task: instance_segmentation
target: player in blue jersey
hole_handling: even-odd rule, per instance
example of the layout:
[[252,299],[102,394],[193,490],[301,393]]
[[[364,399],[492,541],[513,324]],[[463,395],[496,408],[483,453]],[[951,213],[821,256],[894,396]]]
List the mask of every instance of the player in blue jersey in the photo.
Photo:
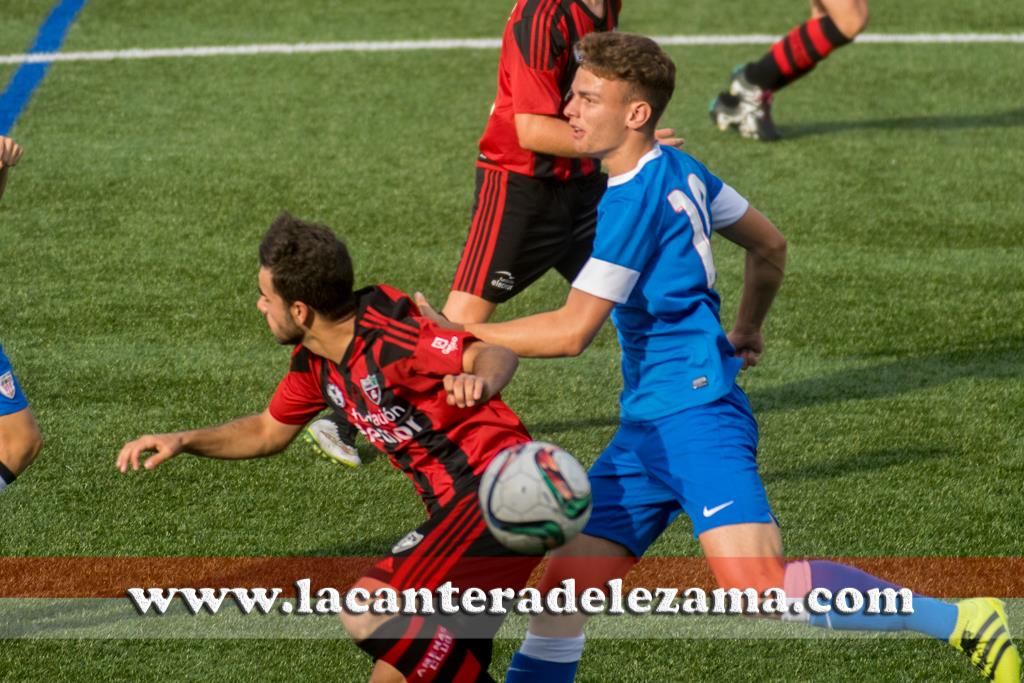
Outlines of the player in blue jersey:
[[[0,345],[0,491],[4,490],[35,458],[42,446],[42,437],[8,359]],[[9,169],[17,164],[22,154],[22,148],[9,137],[0,136],[0,197],[2,197],[6,185]]]
[[[619,431],[590,470],[595,509],[584,533],[556,552],[543,581],[554,586],[564,577],[577,578],[577,590],[621,576],[680,512],[686,512],[718,583],[725,588],[784,588],[787,596],[800,598],[819,587],[837,593],[843,589],[896,588],[891,584],[846,565],[823,561],[785,562],[780,533],[756,467],[757,426],[746,397],[734,380],[741,368],[756,365],[763,351],[762,325],[783,277],[787,241],[759,211],[687,153],[657,144],[653,127],[672,96],[676,67],[654,41],[625,33],[587,35],[576,47],[580,64],[566,111],[578,149],[603,161],[610,181],[600,205],[593,254],[576,279],[565,305],[557,310],[502,323],[465,325],[475,336],[533,358],[581,354],[610,314],[619,332],[624,380]],[[791,616],[829,629],[914,630],[946,641],[964,651],[990,679],[1019,683],[1020,655],[1011,641],[1001,603],[991,599],[968,600],[955,605],[915,595],[912,615],[824,614]],[[582,652],[585,614],[534,616],[525,641],[513,659],[506,681],[570,681]],[[710,240],[713,231],[746,249],[746,269],[736,322],[728,336],[721,327]]]

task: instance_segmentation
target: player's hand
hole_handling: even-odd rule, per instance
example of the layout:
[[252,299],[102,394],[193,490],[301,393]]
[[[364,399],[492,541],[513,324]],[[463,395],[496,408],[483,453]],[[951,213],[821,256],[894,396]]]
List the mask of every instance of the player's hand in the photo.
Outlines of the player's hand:
[[728,339],[735,349],[736,356],[743,360],[742,370],[757,365],[765,347],[762,333],[760,329],[750,330],[735,328],[728,335]]
[[447,403],[461,408],[471,407],[483,401],[487,390],[485,379],[477,375],[466,373],[456,375],[446,375],[443,380],[444,387],[447,394]]
[[435,310],[429,303],[425,297],[421,292],[415,292],[414,299],[422,316],[428,319],[440,327],[450,329],[463,330],[462,326],[452,322],[441,313]]
[[0,136],[0,169],[16,166],[22,155],[22,148],[9,137]]
[[152,469],[183,451],[183,445],[181,437],[176,434],[158,434],[156,435],[146,435],[125,444],[117,457],[117,465],[120,473],[127,473],[130,464],[132,469],[137,471],[140,467],[140,456],[149,451],[155,451],[154,455],[146,459],[142,466],[146,469]]
[[655,137],[660,144],[678,148],[682,148],[685,144],[685,138],[675,135],[675,130],[671,128],[664,128],[655,130]]

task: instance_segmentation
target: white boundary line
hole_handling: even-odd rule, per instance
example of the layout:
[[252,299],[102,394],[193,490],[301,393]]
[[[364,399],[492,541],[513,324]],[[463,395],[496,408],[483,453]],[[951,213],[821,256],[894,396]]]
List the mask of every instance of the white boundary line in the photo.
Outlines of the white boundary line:
[[[501,45],[499,39],[435,39],[410,41],[370,41],[222,46],[152,49],[132,49],[108,51],[67,52],[0,55],[0,64],[31,64],[61,62],[100,61],[277,54],[297,54],[351,52],[390,52],[419,50],[497,49]],[[892,44],[1024,43],[1024,33],[989,34],[977,33],[940,33],[936,34],[862,34],[856,42]],[[779,36],[763,34],[742,35],[690,35],[656,36],[656,40],[663,45],[682,46],[770,44]]]

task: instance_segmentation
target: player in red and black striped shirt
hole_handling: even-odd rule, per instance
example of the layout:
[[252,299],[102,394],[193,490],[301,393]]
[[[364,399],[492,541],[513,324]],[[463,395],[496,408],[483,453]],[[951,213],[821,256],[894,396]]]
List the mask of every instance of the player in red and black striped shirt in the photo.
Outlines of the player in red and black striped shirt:
[[[527,430],[497,394],[513,376],[518,360],[509,350],[477,341],[471,334],[441,328],[423,317],[409,296],[383,284],[353,292],[352,265],[344,245],[325,227],[308,224],[283,213],[273,224],[260,245],[259,308],[278,343],[295,345],[290,367],[264,412],[215,427],[170,434],[144,436],[125,445],[118,456],[119,470],[138,469],[144,452],[157,452],[143,463],[148,470],[182,452],[224,459],[241,459],[280,453],[311,418],[328,407],[358,429],[411,479],[429,514],[426,522],[394,545],[390,555],[367,571],[353,586],[372,592],[381,588],[434,590],[450,581],[455,588],[522,588],[539,559],[517,555],[503,547],[488,531],[477,502],[478,477],[501,449],[530,440]],[[500,616],[355,614],[344,612],[341,619],[357,643],[377,660],[373,680],[488,681],[492,639],[500,623]]]
[[579,156],[573,147],[571,130],[562,112],[577,65],[572,46],[587,33],[615,29],[621,0],[522,0],[516,4],[504,30],[498,68],[497,94],[480,143],[472,223],[444,312],[451,320],[465,323],[486,321],[497,304],[508,300],[553,267],[570,283],[591,253],[597,206],[606,182],[597,161]]

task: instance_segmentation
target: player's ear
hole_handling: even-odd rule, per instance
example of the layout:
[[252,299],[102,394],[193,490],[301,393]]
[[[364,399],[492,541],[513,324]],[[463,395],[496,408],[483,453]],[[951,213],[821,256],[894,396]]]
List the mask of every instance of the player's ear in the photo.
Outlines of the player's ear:
[[294,301],[289,307],[289,312],[292,318],[293,323],[302,328],[308,329],[312,326],[315,315],[313,309],[301,301]]
[[629,107],[627,121],[627,126],[633,130],[639,130],[645,127],[651,120],[653,112],[651,106],[648,102],[641,100],[631,101]]

